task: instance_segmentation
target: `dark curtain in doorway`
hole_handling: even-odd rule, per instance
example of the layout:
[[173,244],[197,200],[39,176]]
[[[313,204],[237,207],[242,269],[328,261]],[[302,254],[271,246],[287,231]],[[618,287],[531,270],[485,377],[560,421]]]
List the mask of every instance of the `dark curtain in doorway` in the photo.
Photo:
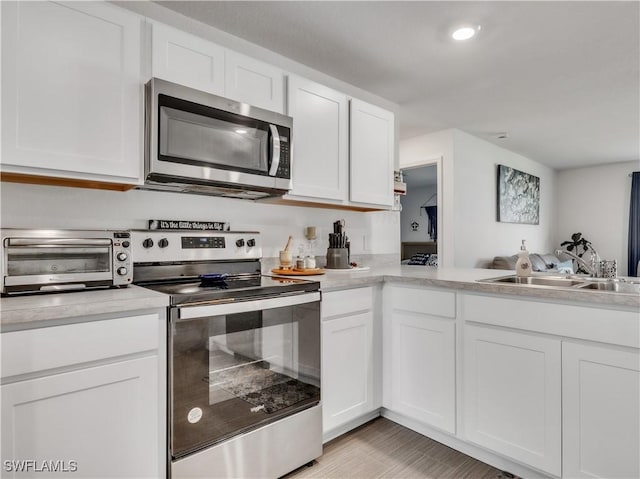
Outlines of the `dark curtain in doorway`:
[[629,276],[638,276],[638,263],[640,260],[640,172],[632,172],[632,178],[630,212],[629,226],[628,243],[628,267],[627,271]]
[[433,241],[437,241],[437,206],[426,206],[425,210],[428,217],[428,233]]

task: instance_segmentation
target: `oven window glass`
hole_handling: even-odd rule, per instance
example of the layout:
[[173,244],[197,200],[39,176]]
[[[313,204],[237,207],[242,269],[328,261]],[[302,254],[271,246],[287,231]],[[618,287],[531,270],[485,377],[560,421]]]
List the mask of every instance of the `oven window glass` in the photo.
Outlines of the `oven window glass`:
[[175,162],[262,174],[267,174],[268,166],[268,124],[232,113],[212,108],[194,105],[191,110],[176,107],[189,102],[181,102],[174,107],[172,99],[167,100],[167,104],[163,106],[161,95],[159,113],[159,157],[161,161]]
[[190,320],[176,321],[172,324],[172,455],[179,458],[188,453],[281,418],[317,404],[320,399],[320,336],[319,301],[300,305]]
[[7,247],[7,270],[9,276],[31,276],[88,273],[108,273],[110,277],[111,259],[111,249],[107,247],[82,247],[59,245],[55,246],[22,247]]

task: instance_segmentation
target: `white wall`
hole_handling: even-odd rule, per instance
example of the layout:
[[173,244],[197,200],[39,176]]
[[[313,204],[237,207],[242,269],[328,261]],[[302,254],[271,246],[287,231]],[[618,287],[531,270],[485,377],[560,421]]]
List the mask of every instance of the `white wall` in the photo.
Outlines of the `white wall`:
[[[432,198],[427,205],[432,206],[436,205],[436,198],[435,196],[437,189],[436,185],[432,185],[415,188],[408,188],[407,195],[401,197],[402,208],[401,215],[401,242],[419,242],[432,241],[428,234],[428,218],[424,209],[419,208],[427,201]],[[418,231],[413,231],[410,224],[415,221],[419,224]]]
[[[455,129],[450,129],[402,141],[400,145],[400,167],[406,167],[424,163],[435,156],[442,156],[442,199],[439,203],[442,217],[442,234],[439,240],[439,256],[444,256],[447,267],[486,267],[494,256],[511,255],[518,251],[522,239],[526,239],[530,252],[549,252],[554,249],[556,214],[556,173],[553,169],[481,139]],[[501,223],[496,222],[496,164],[504,164],[541,178],[540,225],[528,225]]]
[[[522,239],[526,239],[529,252],[550,253],[554,248],[556,217],[556,172],[550,168],[520,155],[456,129],[454,134],[455,216],[454,226],[455,236],[455,265],[459,267],[484,267],[496,256],[514,254],[518,252]],[[504,223],[496,222],[497,164],[503,164],[536,176],[540,177],[540,225],[531,225]]]
[[148,219],[175,219],[229,222],[233,230],[261,231],[264,257],[275,257],[284,246],[289,234],[294,237],[294,253],[302,241],[305,226],[317,226],[317,255],[324,255],[328,246],[328,235],[332,230],[332,222],[345,218],[347,235],[351,238],[352,254],[399,254],[399,212],[392,211],[364,213],[340,210],[277,205],[234,199],[175,193],[134,190],[122,192],[11,183],[3,182],[0,186],[1,212],[1,227],[61,229],[146,229]]
[[632,161],[592,167],[565,170],[558,172],[558,212],[556,232],[554,241],[558,248],[561,242],[570,239],[571,233],[580,232],[590,241],[603,259],[618,260],[618,275],[627,275],[627,254],[629,214],[631,183],[630,172],[640,171],[640,162]]
[[405,168],[433,163],[435,159],[441,158],[441,169],[439,183],[441,194],[438,200],[439,211],[438,244],[439,267],[453,267],[455,263],[455,250],[453,225],[455,217],[454,179],[454,160],[453,141],[454,129],[450,129],[401,141],[399,148],[399,162],[400,168]]

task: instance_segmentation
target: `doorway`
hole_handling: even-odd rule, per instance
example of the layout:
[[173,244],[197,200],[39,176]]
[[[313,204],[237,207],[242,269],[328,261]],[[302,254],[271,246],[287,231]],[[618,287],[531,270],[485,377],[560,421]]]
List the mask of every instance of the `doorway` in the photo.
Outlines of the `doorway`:
[[403,179],[407,187],[407,194],[401,197],[400,201],[402,206],[400,222],[401,226],[401,260],[403,264],[422,264],[428,266],[438,266],[438,238],[441,234],[439,216],[440,207],[439,202],[439,169],[437,163],[402,169]]

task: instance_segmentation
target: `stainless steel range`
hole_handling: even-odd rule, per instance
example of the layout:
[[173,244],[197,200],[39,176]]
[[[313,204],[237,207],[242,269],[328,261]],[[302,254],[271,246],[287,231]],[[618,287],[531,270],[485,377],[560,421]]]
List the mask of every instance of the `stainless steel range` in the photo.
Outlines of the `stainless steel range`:
[[319,282],[260,276],[261,247],[259,234],[254,232],[132,231],[132,253],[134,260],[134,283],[170,295],[168,343],[168,474],[174,478],[277,478],[322,455],[320,392],[320,301]]

